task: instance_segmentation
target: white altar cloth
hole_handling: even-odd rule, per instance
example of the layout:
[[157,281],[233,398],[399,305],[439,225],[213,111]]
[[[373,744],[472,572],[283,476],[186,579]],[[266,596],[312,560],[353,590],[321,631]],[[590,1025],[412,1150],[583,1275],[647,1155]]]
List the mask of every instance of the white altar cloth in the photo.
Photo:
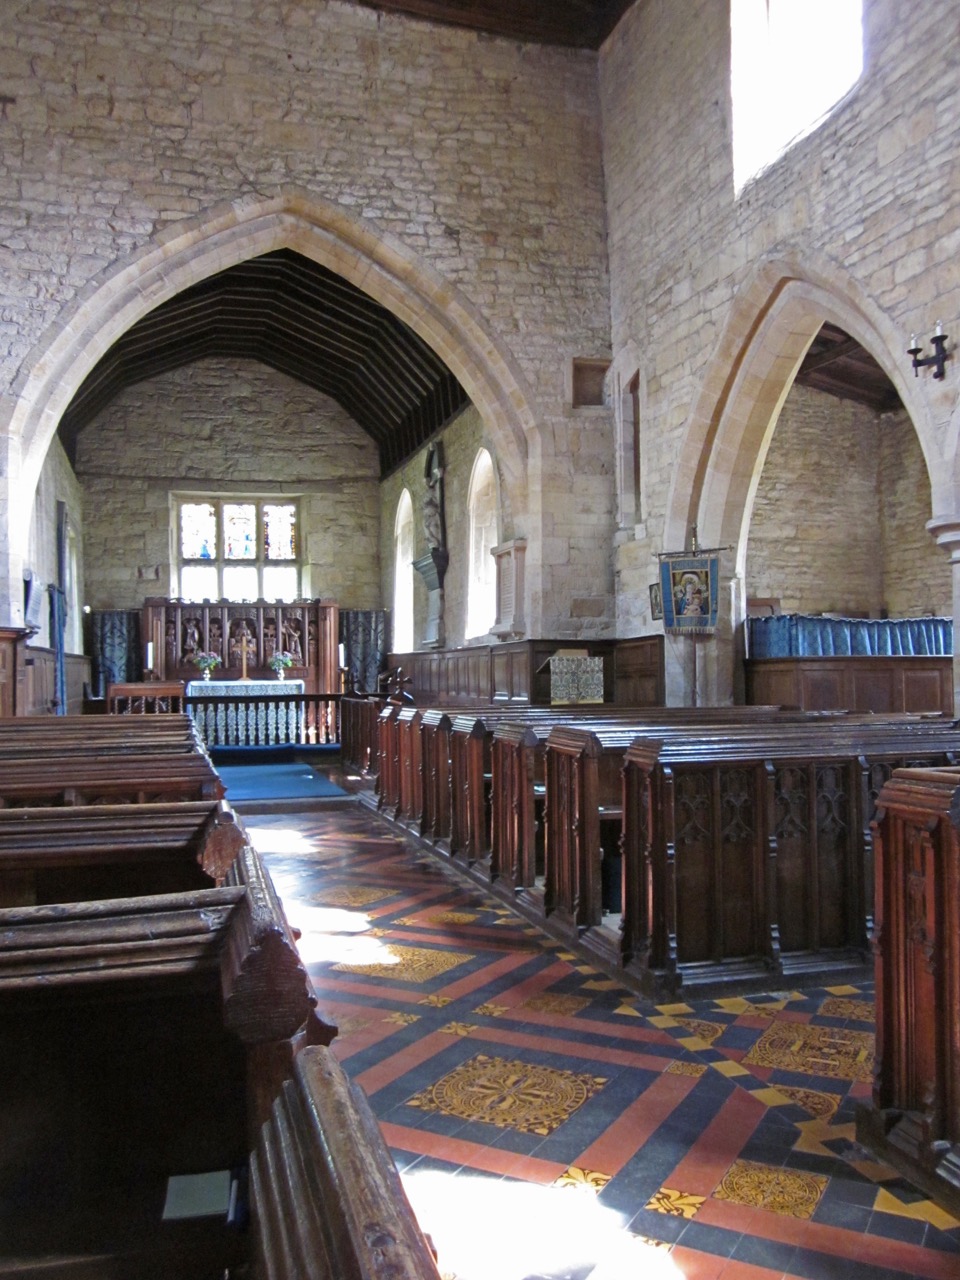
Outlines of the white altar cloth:
[[305,693],[305,683],[302,679],[268,680],[201,680],[188,681],[186,688],[187,698],[209,696],[228,697],[235,701],[234,705],[189,708],[207,745],[271,745],[299,743],[303,712],[302,704],[278,705],[270,700],[279,695],[296,695]]

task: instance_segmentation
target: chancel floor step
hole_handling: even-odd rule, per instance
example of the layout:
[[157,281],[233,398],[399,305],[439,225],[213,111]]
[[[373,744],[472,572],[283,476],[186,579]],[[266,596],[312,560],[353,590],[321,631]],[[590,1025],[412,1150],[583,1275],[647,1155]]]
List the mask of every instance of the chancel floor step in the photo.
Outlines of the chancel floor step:
[[325,1016],[341,1027],[335,1046],[349,1074],[367,1092],[421,1222],[438,1247],[442,1274],[462,1280],[713,1280],[835,1280],[955,1280],[960,1274],[960,1225],[854,1141],[853,1107],[869,1095],[873,1057],[873,993],[867,985],[761,992],[746,997],[654,1006],[633,995],[430,855],[406,845],[361,806],[246,819],[294,925]]

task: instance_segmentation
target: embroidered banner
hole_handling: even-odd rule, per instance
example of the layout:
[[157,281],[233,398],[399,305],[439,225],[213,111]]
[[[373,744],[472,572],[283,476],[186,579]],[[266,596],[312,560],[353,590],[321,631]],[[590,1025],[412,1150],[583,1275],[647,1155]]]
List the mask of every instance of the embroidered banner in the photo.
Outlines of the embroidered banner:
[[660,580],[665,631],[674,634],[713,634],[717,624],[719,585],[719,554],[668,553],[660,556]]

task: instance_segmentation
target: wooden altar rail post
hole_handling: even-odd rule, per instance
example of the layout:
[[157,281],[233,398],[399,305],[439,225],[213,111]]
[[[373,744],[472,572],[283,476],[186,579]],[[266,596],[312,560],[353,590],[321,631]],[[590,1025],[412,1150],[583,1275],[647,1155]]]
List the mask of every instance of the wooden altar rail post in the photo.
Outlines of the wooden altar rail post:
[[960,769],[898,769],[882,790],[875,822],[876,926],[874,941],[876,976],[876,1059],[872,1104],[858,1109],[856,1137],[922,1188],[954,1217],[960,1218],[960,836]]

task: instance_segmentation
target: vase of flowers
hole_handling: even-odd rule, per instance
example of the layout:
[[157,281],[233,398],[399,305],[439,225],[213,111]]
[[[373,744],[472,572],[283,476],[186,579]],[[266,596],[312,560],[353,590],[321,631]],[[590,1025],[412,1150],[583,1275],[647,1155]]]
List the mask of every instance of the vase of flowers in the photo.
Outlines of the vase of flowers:
[[219,655],[210,651],[197,651],[192,658],[192,662],[200,668],[202,672],[202,678],[205,680],[210,680],[210,671],[222,663]]
[[282,681],[285,677],[285,670],[293,664],[293,655],[287,651],[283,650],[276,650],[267,663],[276,674],[278,679]]

